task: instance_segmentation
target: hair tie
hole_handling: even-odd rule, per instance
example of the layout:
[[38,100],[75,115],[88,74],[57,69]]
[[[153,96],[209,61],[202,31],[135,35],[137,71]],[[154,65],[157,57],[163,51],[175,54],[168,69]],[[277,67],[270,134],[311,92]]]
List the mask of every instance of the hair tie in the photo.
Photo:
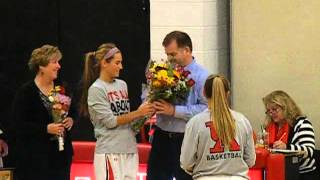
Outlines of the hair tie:
[[91,57],[92,60],[95,65],[97,64],[96,53],[96,51],[93,51]]

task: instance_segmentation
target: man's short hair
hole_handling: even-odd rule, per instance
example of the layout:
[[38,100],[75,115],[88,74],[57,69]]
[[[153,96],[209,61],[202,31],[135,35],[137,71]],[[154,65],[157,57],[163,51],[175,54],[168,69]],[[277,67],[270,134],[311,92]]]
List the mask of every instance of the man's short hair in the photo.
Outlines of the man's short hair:
[[192,42],[190,37],[187,33],[180,31],[173,31],[168,34],[167,34],[162,43],[163,46],[166,47],[174,40],[176,41],[178,47],[181,48],[189,47],[191,52],[192,52]]

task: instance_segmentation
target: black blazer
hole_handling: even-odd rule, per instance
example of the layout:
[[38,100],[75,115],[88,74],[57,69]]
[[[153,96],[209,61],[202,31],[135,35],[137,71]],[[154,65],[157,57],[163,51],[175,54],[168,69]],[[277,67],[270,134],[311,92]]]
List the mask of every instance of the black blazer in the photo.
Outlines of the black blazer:
[[[44,180],[55,179],[69,179],[63,176],[69,176],[71,162],[73,151],[71,141],[70,132],[67,132],[64,144],[65,151],[58,152],[58,144],[57,140],[52,140],[53,135],[47,134],[47,125],[53,122],[52,120],[51,113],[45,108],[39,95],[39,90],[34,81],[25,84],[18,90],[13,103],[13,119],[16,148],[15,152],[16,156],[16,174],[19,180],[35,180],[40,179]],[[70,110],[69,116],[74,118],[75,111],[72,107]]]

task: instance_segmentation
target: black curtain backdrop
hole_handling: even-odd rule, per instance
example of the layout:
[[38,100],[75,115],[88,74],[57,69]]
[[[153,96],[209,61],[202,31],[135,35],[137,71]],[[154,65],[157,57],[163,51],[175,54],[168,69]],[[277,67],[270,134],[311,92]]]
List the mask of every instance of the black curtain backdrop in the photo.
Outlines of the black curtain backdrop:
[[[84,58],[84,53],[95,50],[101,44],[105,42],[114,42],[122,50],[124,70],[121,73],[120,78],[126,81],[128,85],[131,105],[132,110],[136,109],[141,102],[140,98],[141,92],[141,83],[145,81],[144,74],[144,69],[150,57],[150,43],[149,0],[66,0],[52,0],[48,1],[36,0],[4,0],[1,4],[1,17],[0,38],[0,92],[2,101],[0,109],[3,115],[0,120],[2,124],[5,128],[10,121],[10,105],[17,89],[24,83],[33,78],[28,70],[27,65],[32,50],[45,44],[57,45],[62,52],[63,56],[61,63],[62,67],[60,73],[59,80],[67,83],[73,95],[75,101],[79,100],[81,87],[80,82],[82,74]],[[80,117],[76,119],[72,134],[74,140],[94,140],[93,129],[90,120]]]

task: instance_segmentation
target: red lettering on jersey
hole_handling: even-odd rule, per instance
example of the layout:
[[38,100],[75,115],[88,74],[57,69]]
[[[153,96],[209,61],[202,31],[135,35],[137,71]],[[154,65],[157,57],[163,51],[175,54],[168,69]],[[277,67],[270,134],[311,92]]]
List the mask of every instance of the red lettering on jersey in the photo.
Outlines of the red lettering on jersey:
[[210,153],[216,153],[223,152],[224,150],[224,148],[223,148],[221,140],[219,140],[219,139],[216,132],[214,127],[212,126],[212,122],[206,122],[206,127],[209,127],[210,129],[211,138],[214,142],[215,140],[215,144],[213,148],[210,148]]
[[109,101],[114,101],[113,97],[113,93],[115,92],[112,91],[110,92],[108,92],[107,97]]
[[[209,127],[210,129],[211,138],[214,142],[215,140],[215,144],[213,148],[210,148],[210,153],[219,153],[224,152],[224,145],[223,145],[221,140],[218,137],[214,125],[213,127],[213,123],[210,121],[211,122],[206,122],[206,127]],[[230,144],[229,150],[232,151],[240,151],[240,146],[236,141],[234,138]]]
[[114,101],[115,99],[118,100],[120,99],[118,93],[115,91],[112,91],[108,92],[107,96],[109,101]]
[[127,91],[118,90],[120,91],[116,92],[118,91],[112,91],[108,92],[107,97],[109,101],[113,101],[121,99],[128,99],[128,95]]
[[240,146],[234,138],[230,144],[230,151],[240,151]]
[[123,99],[128,99],[128,93],[125,91],[119,90],[121,91],[119,91],[122,98]]
[[115,96],[116,100],[119,100],[120,98],[118,94],[118,92],[114,91],[113,94]]

